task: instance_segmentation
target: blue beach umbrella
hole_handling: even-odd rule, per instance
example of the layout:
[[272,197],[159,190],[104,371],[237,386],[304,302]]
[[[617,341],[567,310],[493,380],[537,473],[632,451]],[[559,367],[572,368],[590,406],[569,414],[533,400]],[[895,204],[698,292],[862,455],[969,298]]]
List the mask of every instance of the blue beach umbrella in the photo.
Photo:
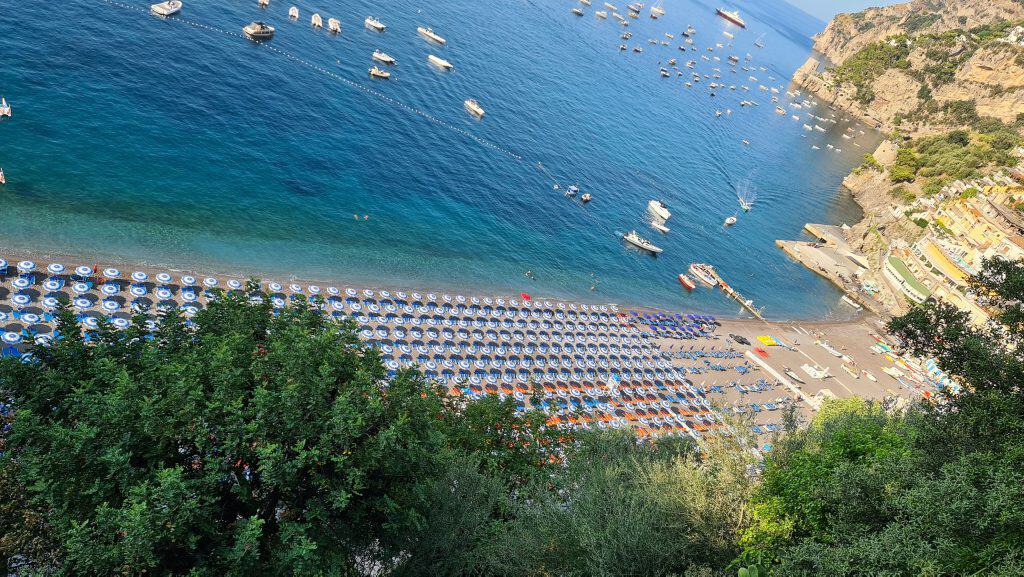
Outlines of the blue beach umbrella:
[[121,307],[120,303],[115,300],[111,299],[105,299],[102,303],[102,309],[109,311],[118,311]]
[[280,283],[274,282],[270,282],[268,285],[268,289],[273,293],[279,293],[283,291],[283,287]]
[[118,294],[120,291],[120,287],[115,283],[106,283],[101,288],[101,292],[106,295],[111,296]]
[[235,279],[228,279],[227,284],[228,288],[232,290],[239,290],[243,288],[242,284],[239,280]]
[[5,332],[2,337],[3,341],[8,344],[17,344],[21,342],[22,338],[21,334],[16,332]]
[[36,262],[26,260],[20,261],[17,265],[17,269],[19,272],[26,273],[32,272],[36,267]]
[[4,259],[0,258],[0,273],[5,272],[9,265],[9,263]]
[[14,295],[11,299],[13,303],[19,306],[26,306],[31,303],[31,298],[28,294],[22,293]]
[[169,283],[173,281],[173,277],[169,274],[165,272],[162,272],[155,275],[155,279],[159,282],[165,284]]
[[53,309],[57,307],[59,303],[58,299],[53,296],[47,296],[42,299],[42,304],[45,308],[49,309]]
[[113,326],[119,329],[124,329],[130,327],[130,323],[126,318],[117,317],[111,321]]
[[21,316],[22,321],[28,325],[33,325],[39,323],[41,319],[37,314],[31,313],[26,313]]
[[148,280],[148,274],[142,271],[135,271],[131,273],[131,277],[134,281],[139,282],[144,282]]
[[182,284],[185,286],[194,286],[197,282],[194,276],[189,275],[185,275],[180,278]]
[[83,309],[87,309],[92,306],[92,302],[88,299],[83,297],[78,298],[74,299],[73,304],[76,308]]
[[138,297],[145,296],[147,293],[146,287],[140,284],[137,284],[130,287],[129,291],[133,296]]
[[52,278],[46,280],[43,284],[44,289],[48,291],[58,291],[61,287],[61,283],[56,279]]
[[303,289],[301,285],[294,283],[290,283],[288,289],[293,293],[302,293]]
[[203,282],[204,286],[211,288],[218,286],[218,280],[212,277],[206,277]]
[[31,284],[28,278],[22,277],[18,277],[13,280],[12,284],[15,288],[22,289],[28,288]]
[[165,286],[161,286],[156,289],[155,293],[158,298],[162,300],[168,300],[172,298],[173,294],[169,288]]
[[46,269],[52,274],[58,275],[64,272],[65,268],[64,264],[56,263],[51,263]]

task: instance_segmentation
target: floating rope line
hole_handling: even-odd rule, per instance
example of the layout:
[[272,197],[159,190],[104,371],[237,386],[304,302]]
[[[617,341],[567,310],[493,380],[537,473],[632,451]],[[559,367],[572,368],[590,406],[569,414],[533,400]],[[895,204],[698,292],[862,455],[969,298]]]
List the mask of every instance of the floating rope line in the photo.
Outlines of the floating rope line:
[[[300,57],[288,51],[280,49],[265,42],[256,42],[257,46],[264,48],[358,90],[424,118],[430,122],[473,140],[483,146],[501,153],[517,161],[522,161],[523,157],[508,149],[430,114],[371,88],[351,80]],[[226,36],[250,40],[244,34],[231,31],[184,18],[176,16],[166,20],[191,26],[195,28],[218,33]],[[108,5],[119,8],[144,13],[149,12],[140,7],[113,0],[102,0]]]

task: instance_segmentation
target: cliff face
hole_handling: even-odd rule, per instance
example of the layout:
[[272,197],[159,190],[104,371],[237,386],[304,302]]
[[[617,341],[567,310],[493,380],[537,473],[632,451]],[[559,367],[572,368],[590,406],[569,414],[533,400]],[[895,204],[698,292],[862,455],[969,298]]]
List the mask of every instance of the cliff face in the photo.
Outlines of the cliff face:
[[951,101],[972,101],[979,116],[989,116],[1011,123],[1024,111],[1024,41],[1007,41],[1013,26],[1024,22],[1024,3],[1016,0],[915,0],[908,3],[837,16],[815,39],[815,54],[794,74],[794,81],[833,106],[843,109],[888,132],[897,129],[907,136],[920,136],[963,126],[965,121],[942,114]]

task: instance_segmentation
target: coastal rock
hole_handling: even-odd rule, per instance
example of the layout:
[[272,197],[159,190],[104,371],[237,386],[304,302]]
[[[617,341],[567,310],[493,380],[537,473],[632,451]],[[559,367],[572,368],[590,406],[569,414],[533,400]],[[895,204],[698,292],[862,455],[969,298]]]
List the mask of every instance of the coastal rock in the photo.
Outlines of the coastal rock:
[[894,162],[899,148],[897,144],[890,140],[883,140],[872,154],[875,159],[882,165],[888,167]]

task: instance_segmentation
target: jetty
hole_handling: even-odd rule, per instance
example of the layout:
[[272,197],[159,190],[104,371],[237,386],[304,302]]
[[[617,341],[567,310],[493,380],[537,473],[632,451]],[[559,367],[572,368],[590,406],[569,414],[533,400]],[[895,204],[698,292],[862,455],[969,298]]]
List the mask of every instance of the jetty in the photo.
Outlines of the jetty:
[[761,310],[755,307],[752,300],[746,298],[728,284],[716,269],[712,269],[712,273],[725,294],[739,302],[742,307],[753,315],[757,320],[765,321]]

